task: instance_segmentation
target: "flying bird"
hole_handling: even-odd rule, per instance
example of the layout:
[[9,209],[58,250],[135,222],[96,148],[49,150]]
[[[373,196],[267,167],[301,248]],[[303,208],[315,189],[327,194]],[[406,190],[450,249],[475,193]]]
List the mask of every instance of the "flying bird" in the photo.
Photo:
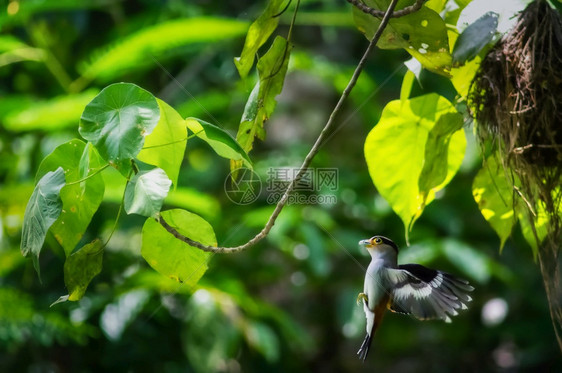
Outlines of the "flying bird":
[[419,320],[440,319],[451,323],[450,317],[458,314],[457,310],[467,308],[466,303],[473,299],[466,293],[474,289],[468,282],[441,271],[428,268],[418,264],[411,264],[397,265],[398,247],[392,240],[383,236],[375,236],[358,242],[360,246],[368,251],[372,258],[367,270],[364,283],[364,291],[357,297],[357,302],[362,302],[367,321],[366,329],[367,334],[357,354],[361,360],[365,361],[374,335],[381,323],[385,312],[387,308],[394,312],[412,315]]

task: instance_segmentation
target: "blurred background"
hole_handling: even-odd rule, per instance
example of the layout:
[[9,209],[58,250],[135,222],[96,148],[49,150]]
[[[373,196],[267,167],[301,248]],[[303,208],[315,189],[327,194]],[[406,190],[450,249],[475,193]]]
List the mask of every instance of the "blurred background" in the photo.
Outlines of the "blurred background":
[[[78,136],[78,120],[86,104],[107,84],[124,81],[138,84],[177,109],[182,115],[198,117],[236,134],[245,102],[255,82],[255,74],[241,82],[233,62],[242,49],[247,27],[262,12],[266,1],[98,0],[4,0],[0,5],[0,339],[0,372],[158,371],[163,372],[356,372],[377,370],[383,372],[562,372],[562,359],[554,335],[539,269],[517,227],[500,254],[499,240],[480,213],[472,197],[471,184],[481,160],[469,125],[465,130],[469,145],[461,171],[423,214],[410,236],[411,247],[406,247],[402,222],[375,191],[364,160],[363,143],[387,102],[398,98],[408,56],[402,51],[376,50],[339,118],[336,131],[322,147],[312,167],[338,169],[337,188],[311,193],[334,196],[325,203],[295,203],[284,209],[269,237],[244,253],[212,256],[206,274],[195,288],[186,288],[155,272],[140,256],[142,217],[123,216],[105,252],[103,272],[93,280],[83,300],[48,306],[66,292],[63,277],[64,251],[48,236],[41,257],[42,283],[38,279],[31,262],[20,255],[19,244],[23,215],[40,161],[58,145]],[[275,113],[266,126],[267,137],[250,154],[265,188],[270,168],[298,167],[325,123],[368,42],[354,27],[349,4],[342,0],[302,0],[293,37],[294,48],[285,85]],[[357,242],[376,233],[391,237],[401,248],[400,263],[415,262],[451,272],[469,280],[476,287],[469,310],[454,318],[454,323],[421,322],[407,316],[388,313],[364,365],[355,356],[365,332],[363,309],[355,304],[370,257],[358,249]],[[241,245],[261,229],[273,209],[264,190],[252,204],[240,205],[230,200],[224,190],[230,164],[197,139],[190,139],[177,189],[167,200],[165,208],[181,207],[201,215],[213,225],[220,245]],[[106,190],[103,203],[86,234],[86,239],[108,236],[114,226],[122,191],[105,172]],[[453,101],[455,92],[447,79],[425,71],[411,96],[435,91]],[[295,3],[280,18],[279,34],[286,35]]]

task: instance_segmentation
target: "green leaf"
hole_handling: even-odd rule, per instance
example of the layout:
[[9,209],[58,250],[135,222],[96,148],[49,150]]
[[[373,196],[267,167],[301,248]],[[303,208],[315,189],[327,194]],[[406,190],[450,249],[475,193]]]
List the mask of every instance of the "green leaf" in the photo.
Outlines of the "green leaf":
[[155,168],[151,170],[138,172],[129,182],[125,190],[124,203],[125,211],[129,214],[137,214],[149,217],[153,217],[158,214],[169,191],[171,184],[170,180],[162,169]]
[[38,48],[34,48],[24,43],[16,37],[9,35],[0,35],[0,67],[2,67],[14,63],[24,61],[43,61],[45,58],[44,50]]
[[158,167],[164,170],[174,185],[177,186],[177,181],[181,165],[183,160],[187,142],[187,133],[185,121],[173,108],[163,101],[157,99],[160,112],[160,118],[158,123],[151,134],[146,137],[143,148],[137,157],[139,160]]
[[488,157],[484,165],[479,171],[476,176],[473,183],[472,190],[473,196],[479,208],[482,215],[498,235],[500,239],[500,250],[502,249],[507,239],[510,235],[517,218],[514,214],[513,185],[509,182],[504,169],[497,161],[495,156]]
[[185,53],[185,47],[192,45],[207,46],[212,43],[230,39],[244,35],[248,26],[247,22],[232,19],[203,17],[194,17],[190,18],[169,21],[151,26],[147,26],[138,31],[111,45],[94,52],[89,63],[82,63],[79,69],[83,76],[89,79],[98,79],[107,81],[112,78],[120,76],[126,72],[157,65],[162,58],[169,57],[175,54]]
[[33,262],[38,275],[40,274],[38,259],[48,230],[57,219],[61,213],[63,204],[60,198],[60,190],[65,184],[65,176],[63,168],[59,167],[54,172],[49,172],[42,177],[37,184],[28,202],[25,212],[22,230],[21,246],[20,246],[22,254],[26,257],[32,255]]
[[463,64],[467,61],[472,59],[477,56],[482,49],[491,42],[496,32],[498,21],[498,14],[494,12],[488,12],[470,25],[460,34],[455,44],[452,55],[454,64]]
[[[50,229],[56,240],[60,243],[68,257],[79,242],[87,228],[94,214],[99,207],[104,195],[104,183],[101,174],[88,177],[101,168],[105,162],[103,162],[91,144],[86,145],[82,140],[74,139],[58,147],[41,162],[35,179],[39,179],[49,171],[56,170],[60,165],[65,171],[66,185],[60,190],[60,197],[63,203],[62,211],[60,216]],[[82,183],[70,184],[83,179]]]
[[31,104],[10,112],[4,119],[4,125],[6,129],[16,132],[36,130],[45,131],[54,131],[70,127],[75,127],[85,106],[93,99],[98,92],[95,88],[82,93],[61,96],[46,100],[36,100]]
[[[543,203],[540,200],[535,207],[537,211],[535,211],[536,216],[533,216],[524,202],[520,201],[517,205],[517,214],[523,235],[525,239],[531,247],[535,261],[537,259],[540,245],[548,235],[550,220]],[[558,195],[559,191],[552,191],[553,195]],[[562,207],[557,210],[562,212]]]
[[425,151],[423,167],[418,181],[419,193],[424,205],[429,192],[443,183],[448,175],[448,160],[450,143],[453,135],[463,128],[463,117],[459,112],[447,113],[440,116],[435,125],[429,132],[425,147]]
[[459,67],[453,67],[451,70],[451,82],[460,96],[463,98],[466,98],[475,75],[479,68],[481,60],[478,56],[472,60]]
[[447,166],[447,175],[441,184],[433,188],[422,198],[419,187],[419,181],[424,165],[429,135],[442,115],[457,113],[452,104],[444,98],[435,94],[429,94],[408,100],[398,100],[389,102],[384,109],[380,121],[371,131],[367,137],[365,144],[365,155],[370,175],[378,191],[400,217],[404,223],[407,235],[413,224],[423,211],[424,207],[434,199],[435,192],[445,186],[457,172],[463,160],[466,141],[463,131],[457,131],[451,136],[448,147]]
[[[433,10],[423,6],[420,10],[399,18],[392,18],[385,29],[377,45],[380,49],[395,49],[402,48],[412,55],[427,69],[443,75],[448,76],[452,60],[449,49],[446,25],[442,18]],[[364,33],[368,39],[372,40],[377,29],[380,24],[381,20],[364,13],[353,6],[353,13],[355,22],[360,31]],[[365,4],[373,8],[386,10],[391,0],[366,0]],[[409,5],[413,4],[413,0],[399,2],[397,10]]]
[[247,33],[243,49],[240,56],[234,59],[234,62],[238,70],[241,77],[245,79],[254,63],[255,56],[258,50],[267,40],[277,27],[279,21],[279,17],[273,17],[279,13],[284,2],[283,0],[269,0],[265,10],[251,25]]
[[[151,267],[163,275],[190,286],[194,286],[205,273],[210,254],[184,243],[165,230],[156,220],[149,218],[144,224],[142,232],[142,243],[141,254]],[[184,235],[203,244],[216,246],[217,242],[213,229],[206,221],[197,215],[183,210],[176,209],[162,212],[161,215],[169,225],[175,228]]]
[[187,118],[185,123],[187,127],[191,132],[204,141],[220,156],[228,159],[242,162],[245,167],[252,168],[252,163],[247,153],[242,147],[229,133],[214,125],[199,119],[193,118]]
[[144,143],[144,138],[152,132],[159,120],[160,114],[157,101],[151,93],[133,84],[127,83],[117,83],[109,86],[102,90],[86,107],[80,120],[79,132],[85,139],[93,143],[103,158],[124,175],[128,175],[131,168],[131,159],[135,158],[142,148]]
[[[292,46],[283,38],[279,36],[274,39],[273,44],[266,54],[259,60],[257,65],[259,77],[259,81],[254,88],[249,98],[244,111],[236,138],[244,150],[248,152],[253,148],[253,144],[255,137],[265,140],[264,123],[268,120],[275,108],[276,104],[275,97],[281,93],[288,66],[290,53]],[[231,162],[231,171],[241,168],[242,162]]]
[[100,273],[102,268],[103,251],[103,243],[97,239],[92,242],[87,244],[71,255],[66,260],[64,264],[64,278],[65,284],[69,293],[64,300],[75,301],[81,300],[88,286],[94,277]]

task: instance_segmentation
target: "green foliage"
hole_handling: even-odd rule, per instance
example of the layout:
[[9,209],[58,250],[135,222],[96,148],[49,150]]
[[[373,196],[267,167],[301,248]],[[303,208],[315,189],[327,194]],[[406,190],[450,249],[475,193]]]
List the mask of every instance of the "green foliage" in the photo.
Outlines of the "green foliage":
[[252,168],[252,164],[250,159],[243,147],[228,133],[219,127],[199,119],[193,118],[188,118],[186,121],[186,126],[193,134],[207,143],[219,156],[235,161],[239,162],[245,166],[245,167]]
[[[338,188],[294,193],[300,197],[319,197],[332,192],[337,204],[289,205],[282,211],[269,235],[256,247],[239,255],[215,255],[209,254],[179,241],[158,223],[159,214],[184,235],[204,243],[225,246],[240,245],[262,228],[274,208],[263,195],[249,207],[228,203],[224,189],[228,166],[212,153],[254,170],[269,187],[271,167],[287,169],[301,162],[338,96],[346,88],[366,40],[349,27],[353,17],[369,37],[381,21],[353,10],[344,2],[320,2],[301,7],[292,26],[291,14],[296,2],[277,18],[286,1],[207,3],[172,1],[164,8],[154,2],[44,1],[10,1],[20,12],[0,15],[0,27],[18,36],[0,35],[0,75],[6,82],[0,93],[0,223],[0,345],[8,351],[0,360],[0,371],[52,370],[259,371],[361,370],[353,350],[364,334],[364,314],[355,303],[369,255],[357,249],[357,240],[379,233],[399,242],[401,263],[418,263],[457,274],[479,284],[470,308],[455,320],[455,328],[387,315],[372,359],[381,371],[399,370],[406,359],[415,371],[458,369],[459,352],[475,357],[464,362],[467,371],[561,367],[550,333],[550,321],[530,252],[515,250],[528,241],[537,253],[538,244],[524,202],[490,157],[481,170],[478,149],[468,129],[465,155],[466,95],[490,34],[483,31],[494,22],[477,20],[488,12],[496,12],[501,33],[525,0],[428,0],[420,12],[392,21],[338,117],[342,121],[314,159],[313,167],[338,169]],[[41,252],[43,285],[39,286],[29,263],[16,251],[23,223],[24,236],[36,239],[33,254]],[[505,321],[493,326],[483,324],[487,302],[495,297],[509,302]],[[403,81],[400,101],[384,102],[398,93],[404,53],[388,50],[400,48],[416,57]],[[280,112],[264,146],[256,147],[254,163],[248,155],[255,138],[265,139],[264,122]],[[489,351],[513,353],[515,365],[504,368]],[[544,211],[537,211],[539,241],[547,233]],[[400,218],[411,232],[412,247],[402,243]],[[256,58],[258,81],[248,98],[247,87]],[[73,138],[82,113],[88,121],[80,125],[87,142]],[[61,292],[63,281],[68,293],[57,307],[47,307]],[[282,107],[274,101],[285,83],[288,87]],[[370,0],[365,4],[385,9],[389,0]],[[495,231],[506,249],[498,258]],[[47,175],[59,172],[60,183],[44,181]],[[453,66],[449,50],[452,45],[460,66]],[[266,9],[257,20],[240,18]],[[110,85],[102,92],[101,82],[135,82]],[[414,0],[401,0],[397,9],[413,4]],[[49,228],[36,217],[55,220]],[[359,159],[365,155],[371,179]],[[240,127],[231,127],[244,109]],[[238,130],[238,142],[230,135]]]
[[388,202],[402,220],[406,229],[406,236],[427,205],[435,198],[435,192],[446,186],[458,170],[463,160],[466,143],[464,133],[460,128],[462,121],[459,115],[448,100],[435,94],[429,94],[411,99],[391,101],[384,109],[380,120],[367,137],[365,144],[365,156],[371,177],[378,191]]
[[65,296],[61,296],[54,304],[67,300],[72,301],[79,301],[84,295],[88,286],[92,279],[100,273],[102,269],[102,261],[104,248],[103,243],[97,239],[92,242],[85,245],[68,257],[65,262],[64,267],[64,276],[65,284],[69,294]]
[[88,63],[82,64],[81,69],[82,75],[88,79],[99,79],[106,81],[125,72],[141,68],[153,63],[153,61],[170,55],[179,48],[194,44],[203,44],[227,40],[245,34],[248,23],[236,20],[205,17],[169,21],[145,28],[128,36],[111,46],[105,47],[98,51],[94,52]]
[[98,92],[96,89],[91,89],[81,93],[66,95],[47,100],[37,101],[29,101],[29,103],[13,110],[8,110],[4,120],[4,125],[6,129],[16,132],[36,130],[47,131],[54,131],[70,127],[75,127],[85,106],[95,97]]
[[36,179],[43,177],[47,172],[56,170],[59,166],[63,168],[67,184],[60,191],[60,198],[63,204],[61,214],[50,229],[58,243],[63,247],[66,257],[71,254],[85,232],[94,214],[98,210],[104,194],[104,183],[101,175],[96,173],[104,164],[94,148],[77,139],[74,139],[58,147],[41,162]]
[[185,120],[170,106],[157,98],[160,114],[160,118],[158,123],[150,135],[145,138],[144,146],[141,151],[137,156],[139,160],[158,167],[164,170],[175,187],[177,187],[177,182],[187,143],[187,132]]
[[[144,259],[157,271],[163,275],[189,286],[194,286],[207,270],[207,264],[210,254],[193,247],[177,239],[165,230],[156,220],[149,218],[145,223],[142,230],[142,245],[141,252]],[[177,209],[162,212],[161,216],[173,227],[186,236],[207,245],[217,245],[217,243],[213,229],[204,219],[192,213]]]
[[516,218],[513,211],[516,203],[513,199],[513,186],[510,184],[503,168],[497,161],[495,156],[487,158],[485,166],[481,168],[475,177],[472,188],[473,195],[483,216],[496,232],[500,239],[500,250],[502,249],[507,239],[511,235],[512,227],[516,222]]
[[154,217],[158,214],[169,191],[171,185],[171,181],[163,170],[159,168],[154,168],[150,170],[142,170],[135,174],[127,184],[124,196],[124,205],[125,211],[129,214],[137,214],[149,217]]
[[[275,98],[282,90],[289,62],[290,52],[292,48],[289,42],[282,37],[278,36],[275,39],[271,47],[265,55],[259,59],[257,65],[259,80],[250,95],[243,113],[236,138],[241,145],[244,151],[248,152],[253,148],[254,138],[258,138],[264,141],[265,137],[264,123],[270,118],[275,108],[276,104]],[[243,165],[241,161],[231,163],[231,171],[238,169]]]
[[63,168],[59,167],[54,171],[46,173],[38,182],[28,202],[25,213],[25,216],[22,228],[21,249],[22,254],[26,257],[31,256],[35,267],[39,275],[40,269],[38,259],[48,230],[51,226],[58,218],[62,211],[63,204],[60,197],[60,190],[65,184],[65,176]]
[[477,56],[484,47],[490,43],[495,35],[498,23],[498,14],[494,12],[488,12],[469,26],[461,33],[456,41],[452,54],[453,58],[453,63],[458,64],[464,64],[466,61],[471,60]]
[[144,143],[144,138],[151,133],[158,123],[160,115],[158,104],[154,96],[145,90],[135,85],[126,83],[117,83],[107,87],[98,94],[85,108],[80,121],[80,135],[94,144],[102,157],[125,176],[129,174],[131,167],[131,159],[135,158],[142,148]]
[[279,13],[284,2],[283,0],[269,0],[264,12],[251,24],[247,33],[243,49],[240,56],[234,59],[235,64],[241,77],[245,78],[248,74],[254,63],[255,57],[260,47],[266,42],[277,27],[279,20],[278,13]]
[[[433,10],[424,5],[420,10],[400,18],[391,19],[388,26],[384,31],[377,46],[386,49],[393,49],[402,48],[414,57],[426,68],[431,71],[448,76],[452,59],[450,53],[446,26],[444,20]],[[362,12],[354,7],[353,12],[355,21],[358,28],[371,41],[380,24],[380,20]],[[386,10],[390,4],[390,0],[369,0],[364,4],[376,9]],[[413,0],[399,2],[397,9],[413,4]]]

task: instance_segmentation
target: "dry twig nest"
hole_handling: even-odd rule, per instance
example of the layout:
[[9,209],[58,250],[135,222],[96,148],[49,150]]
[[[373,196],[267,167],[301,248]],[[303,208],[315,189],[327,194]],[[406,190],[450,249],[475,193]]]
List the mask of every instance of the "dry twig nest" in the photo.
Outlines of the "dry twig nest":
[[562,350],[562,256],[559,251],[562,244],[562,49],[562,20],[559,12],[551,8],[545,0],[535,0],[519,15],[516,25],[486,55],[472,84],[469,101],[478,124],[477,133],[482,143],[492,140],[508,177],[524,201],[521,205],[526,207],[536,240],[540,241],[537,233],[538,213],[546,214],[548,235],[539,246],[539,258],[558,341]]
[[499,41],[485,57],[472,84],[470,100],[478,125],[478,135],[483,142],[491,138],[497,144],[504,166],[517,174],[528,198],[536,205],[536,197],[543,202],[546,210],[554,219],[558,219],[558,210],[561,197],[560,187],[562,171],[562,20],[559,13],[551,8],[545,0],[538,0],[531,3],[520,15],[514,28]]

